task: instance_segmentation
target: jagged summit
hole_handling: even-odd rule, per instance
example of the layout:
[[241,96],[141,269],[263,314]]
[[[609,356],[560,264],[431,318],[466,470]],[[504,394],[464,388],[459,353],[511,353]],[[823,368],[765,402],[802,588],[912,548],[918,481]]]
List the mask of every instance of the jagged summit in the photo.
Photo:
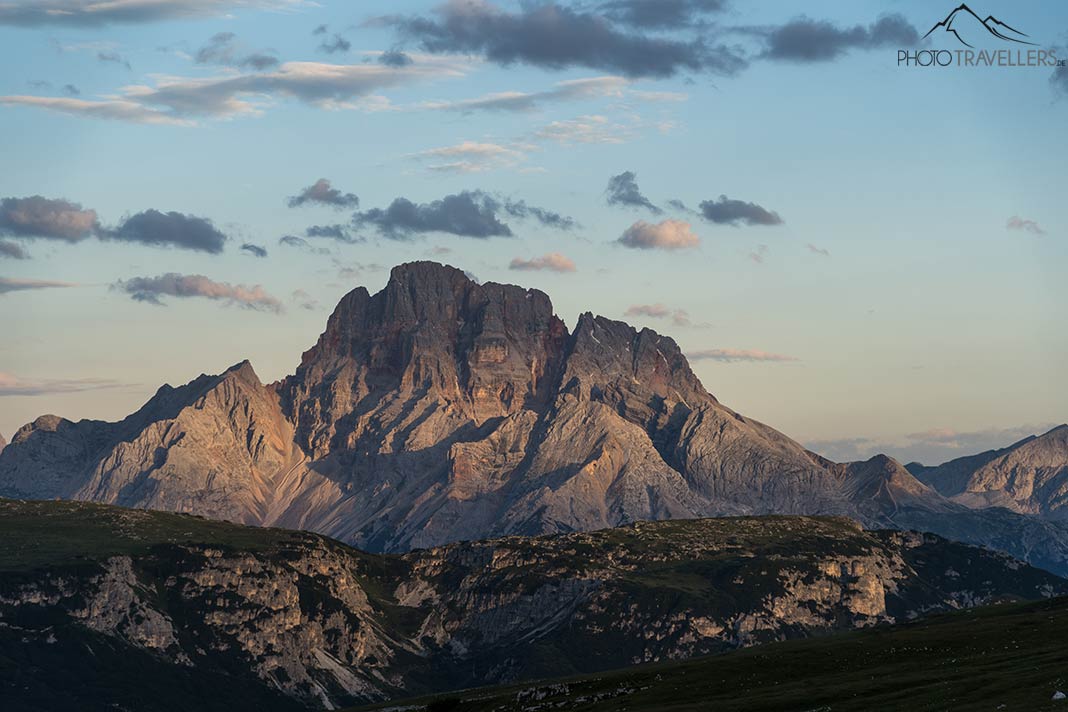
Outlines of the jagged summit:
[[992,527],[983,516],[945,498],[890,458],[879,457],[865,463],[835,464],[807,451],[792,439],[719,403],[702,385],[674,340],[650,330],[584,312],[570,332],[543,292],[512,285],[476,282],[461,270],[427,261],[394,267],[387,285],[375,294],[360,286],[343,297],[292,376],[264,386],[247,360],[217,376],[203,375],[183,386],[161,388],[139,411],[116,423],[45,418],[23,428],[0,454],[0,495],[29,498],[70,498],[188,512],[243,522],[315,530],[373,550],[394,551],[503,534],[538,534],[609,527],[640,520],[771,513],[847,515],[880,526],[918,526],[1068,567],[1068,533],[1048,523],[1005,512]]

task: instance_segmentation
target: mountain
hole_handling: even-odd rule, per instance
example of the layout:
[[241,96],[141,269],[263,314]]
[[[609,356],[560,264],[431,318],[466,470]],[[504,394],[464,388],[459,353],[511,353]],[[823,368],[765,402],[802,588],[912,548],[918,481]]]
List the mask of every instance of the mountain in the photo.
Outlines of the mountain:
[[0,695],[6,709],[279,710],[321,708],[473,686],[581,673],[730,650],[751,645],[915,619],[924,614],[1014,599],[1036,599],[1068,593],[1068,581],[991,551],[917,533],[863,530],[851,520],[828,517],[752,517],[637,523],[623,528],[531,538],[517,537],[457,544],[395,556],[368,554],[308,532],[242,526],[183,515],[86,503],[0,501]]
[[1024,39],[1029,36],[990,15],[983,19],[964,3],[955,8],[945,19],[936,23],[924,36],[924,39],[939,29],[954,36],[960,43],[972,48],[985,38],[995,37],[1000,40],[1031,45],[1036,44]]
[[2,434],[0,434],[0,451],[2,451],[6,445],[7,443],[6,439],[4,438]]
[[984,712],[990,710],[1061,710],[1066,705],[1056,693],[1068,692],[1063,672],[1063,641],[1068,634],[1068,598],[1040,602],[991,606],[922,619],[918,622],[769,645],[684,661],[635,666],[605,673],[392,701],[359,710],[482,712],[617,712],[623,709],[633,712],[779,712],[783,710],[816,710],[840,712],[912,712],[916,710],[951,710],[955,712]]
[[909,468],[912,473],[946,497],[973,508],[1002,507],[1018,512],[1038,515],[1060,521],[1068,520],[1068,425],[1061,425],[1040,436],[1027,438],[1007,448],[953,460],[936,467],[927,467],[911,463]]
[[34,499],[63,498],[193,513],[243,523],[312,530],[372,551],[400,552],[457,541],[513,534],[532,535],[605,528],[642,520],[781,513],[849,515],[870,526],[923,529],[998,548],[1054,571],[1068,573],[1068,527],[1002,510],[977,511],[947,499],[884,455],[863,463],[833,464],[771,428],[735,412],[706,391],[671,338],[586,312],[569,331],[544,293],[516,286],[474,282],[461,270],[424,261],[395,267],[386,286],[374,296],[361,286],[343,297],[315,346],[305,353],[293,376],[265,386],[247,362],[176,388],[165,386],[137,412],[117,424],[44,416],[19,430],[0,455],[0,496]]

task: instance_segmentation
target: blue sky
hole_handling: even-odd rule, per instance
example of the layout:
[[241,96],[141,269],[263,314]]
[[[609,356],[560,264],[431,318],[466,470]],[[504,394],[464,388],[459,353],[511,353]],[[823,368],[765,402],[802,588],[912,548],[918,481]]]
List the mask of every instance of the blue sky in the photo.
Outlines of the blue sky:
[[[115,420],[133,410],[165,382],[180,383],[249,358],[265,382],[290,374],[342,294],[359,285],[380,289],[395,263],[430,258],[464,267],[479,278],[545,289],[568,324],[586,310],[653,328],[678,340],[707,388],[725,403],[835,457],[865,457],[881,449],[903,459],[937,460],[995,445],[1068,419],[1068,332],[1063,327],[1068,255],[1064,167],[1068,150],[1068,70],[1045,67],[898,67],[898,48],[950,48],[946,35],[917,39],[955,6],[918,2],[821,2],[797,3],[677,0],[694,12],[670,27],[628,22],[619,14],[642,0],[563,4],[182,0],[120,0],[104,9],[87,0],[0,3],[0,200],[0,240],[29,258],[0,260],[0,430],[6,436],[41,413]],[[421,205],[466,191],[510,229],[512,236],[471,237],[432,230],[388,231],[383,211],[396,197]],[[986,0],[972,4],[1068,58],[1068,5]],[[610,30],[603,53],[521,45],[532,17],[591,22]],[[96,226],[66,240],[24,223],[31,195],[95,213]],[[700,52],[697,66],[647,66],[652,53],[630,51],[646,39]],[[320,179],[359,198],[359,208],[286,202]],[[660,210],[606,201],[609,178],[630,171],[644,198]],[[519,202],[574,219],[569,229],[505,212]],[[470,101],[526,93],[525,110],[486,110]],[[153,233],[137,216],[151,210],[189,217]],[[639,220],[650,224],[648,249],[630,248],[619,239]],[[189,249],[192,228],[226,237],[220,250]],[[304,235],[311,225],[342,225],[351,242]],[[154,277],[169,274],[207,278],[183,283],[185,297]],[[515,270],[511,262],[557,255],[535,264],[558,269]],[[285,235],[303,236],[311,249],[278,244]],[[709,58],[719,49],[738,64],[727,69]],[[239,249],[247,242],[267,249],[264,259]],[[392,51],[400,66],[385,64],[379,54]]]

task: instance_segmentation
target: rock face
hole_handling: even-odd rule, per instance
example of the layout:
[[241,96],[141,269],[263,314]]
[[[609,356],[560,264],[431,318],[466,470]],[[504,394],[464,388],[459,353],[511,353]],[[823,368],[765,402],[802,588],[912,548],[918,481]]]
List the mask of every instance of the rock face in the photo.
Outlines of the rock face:
[[[113,709],[115,701],[136,709],[222,709],[212,675],[226,674],[224,687],[261,700],[257,709],[325,708],[423,692],[608,669],[901,620],[1008,598],[1037,598],[1068,593],[1068,582],[999,554],[916,533],[864,530],[848,519],[825,517],[754,517],[642,523],[618,529],[534,538],[514,537],[415,551],[401,557],[366,554],[311,533],[244,527],[179,515],[81,503],[0,501],[0,654],[16,665],[0,668],[0,697],[16,706],[24,699],[37,705],[63,702],[71,709]],[[166,707],[158,707],[160,685],[167,685]]]
[[490,536],[593,530],[643,520],[772,513],[849,515],[871,526],[910,527],[917,523],[971,542],[990,544],[1068,573],[1068,529],[1012,513],[997,513],[997,537],[983,515],[947,499],[887,457],[841,466],[818,457],[787,437],[722,405],[703,388],[672,338],[586,313],[571,332],[555,314],[545,293],[509,285],[477,284],[459,270],[429,262],[395,267],[386,288],[373,296],[361,287],[344,296],[315,347],[306,352],[294,376],[263,386],[247,363],[177,388],[163,387],[141,410],[118,423],[78,422],[47,415],[20,430],[0,456],[0,495],[27,498],[67,498],[195,513],[238,522],[314,530],[373,551],[398,551]]
[[952,500],[973,508],[1002,507],[1021,513],[1034,514],[1060,521],[1068,521],[1068,425],[1061,425],[1040,436],[1027,438],[1005,449],[985,452],[974,456],[956,459],[933,468],[911,463],[908,469],[921,480]]

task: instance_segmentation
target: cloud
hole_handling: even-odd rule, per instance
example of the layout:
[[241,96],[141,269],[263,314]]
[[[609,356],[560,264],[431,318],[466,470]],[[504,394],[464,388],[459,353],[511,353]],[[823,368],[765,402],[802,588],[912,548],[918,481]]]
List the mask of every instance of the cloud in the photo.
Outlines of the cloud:
[[762,56],[770,59],[806,63],[832,60],[853,49],[867,50],[876,48],[914,45],[920,40],[916,29],[899,14],[889,14],[881,17],[870,26],[857,25],[850,28],[840,28],[831,22],[801,17],[764,32],[766,48]]
[[265,51],[255,51],[244,54],[239,54],[235,34],[230,32],[220,32],[212,36],[194,55],[194,61],[199,64],[213,64],[254,69],[260,71],[279,66],[279,60],[271,54]]
[[830,256],[829,250],[822,248],[820,248],[811,243],[807,243],[806,246],[809,252],[826,257]]
[[80,96],[81,92],[78,87],[72,84],[65,84],[62,88],[64,92],[70,96]]
[[241,251],[245,252],[253,256],[260,258],[264,258],[268,256],[268,252],[266,248],[255,244],[245,243],[240,246]]
[[23,260],[29,258],[29,254],[18,244],[10,241],[0,240],[0,257]]
[[500,218],[505,215],[521,219],[532,218],[549,227],[567,229],[575,225],[573,220],[551,211],[529,205],[521,200],[499,199],[481,191],[463,191],[429,203],[417,204],[403,197],[396,198],[388,207],[355,213],[353,220],[356,225],[372,225],[385,237],[392,239],[407,239],[417,234],[440,232],[466,237],[485,238],[497,236],[510,237],[515,233]]
[[338,224],[330,225],[314,225],[305,229],[305,236],[309,238],[324,238],[350,244],[363,241],[361,239],[353,236],[346,225]]
[[763,264],[769,250],[768,245],[762,244],[748,254],[750,260],[758,264]]
[[668,77],[684,71],[703,72],[731,75],[745,67],[746,59],[735,49],[722,45],[712,46],[700,39],[677,39],[658,35],[650,36],[621,30],[606,16],[548,2],[522,4],[518,12],[506,11],[484,0],[450,0],[436,9],[437,17],[396,15],[377,18],[372,24],[394,26],[402,37],[416,41],[429,53],[482,54],[490,61],[503,66],[524,63],[545,69],[560,70],[572,67],[585,67],[615,72],[630,77]]
[[231,74],[202,78],[158,77],[155,86],[136,85],[124,87],[118,95],[92,101],[38,96],[0,96],[0,104],[30,106],[80,116],[153,124],[194,125],[199,117],[221,119],[260,114],[280,98],[291,99],[323,109],[361,109],[360,100],[377,90],[429,78],[461,75],[462,71],[457,63],[439,62],[419,62],[403,67],[390,67],[377,64],[342,65],[316,62],[287,62],[271,71]]
[[639,220],[625,230],[617,242],[626,247],[640,249],[654,249],[673,250],[697,247],[700,243],[700,238],[693,232],[690,223],[680,220],[668,219],[661,222],[654,224]]
[[137,277],[115,283],[111,288],[127,293],[132,299],[157,305],[164,305],[162,297],[167,296],[179,298],[199,297],[214,300],[255,310],[279,313],[283,310],[280,301],[266,292],[260,285],[249,286],[237,285],[214,281],[202,275],[185,275],[174,273],[168,273],[154,277]]
[[152,246],[172,246],[180,248],[217,254],[222,252],[227,237],[217,229],[209,219],[173,212],[164,213],[154,209],[150,209],[131,216],[114,229],[100,231],[100,239],[139,243]]
[[620,205],[646,208],[655,214],[660,214],[664,212],[641,193],[636,181],[636,174],[632,171],[626,171],[620,174],[610,177],[606,191],[606,200],[609,205]]
[[319,302],[312,297],[309,293],[302,289],[296,289],[291,296],[291,300],[298,308],[306,310],[314,310],[319,306]]
[[353,193],[344,193],[333,187],[330,180],[321,178],[313,184],[303,189],[299,194],[288,199],[288,207],[295,208],[310,204],[326,205],[337,209],[354,208],[359,205],[359,198]]
[[1046,231],[1036,222],[1032,220],[1020,218],[1019,216],[1013,216],[1006,222],[1006,229],[1025,231],[1037,235],[1045,235]]
[[0,372],[0,397],[19,396],[34,396],[81,392],[86,391],[123,387],[129,385],[108,379],[87,378],[81,379],[22,379],[8,373]]
[[644,317],[656,319],[665,319],[670,318],[673,324],[677,326],[688,326],[692,325],[688,312],[682,309],[672,309],[661,303],[650,304],[632,305],[625,312],[625,316],[638,317]]
[[77,286],[76,284],[65,282],[44,280],[22,279],[0,277],[0,295],[6,294],[11,292],[18,291],[52,288],[65,288]]
[[408,66],[414,62],[411,56],[404,52],[396,49],[392,49],[381,53],[378,57],[377,61],[385,66],[398,67]]
[[116,52],[112,52],[98,51],[96,57],[98,61],[104,63],[114,63],[123,66],[128,70],[132,69],[131,65],[128,60]]
[[330,249],[314,247],[308,241],[300,237],[292,235],[287,235],[279,238],[279,244],[297,248],[315,254],[330,254]]
[[610,0],[600,6],[605,12],[606,16],[616,22],[638,28],[659,29],[675,29],[692,27],[700,21],[701,15],[723,11],[727,6],[727,0]]
[[962,431],[947,427],[940,427],[896,437],[857,437],[806,441],[805,447],[838,462],[865,460],[876,454],[885,453],[904,463],[919,462],[929,465],[937,465],[949,460],[1009,446],[1029,436],[1042,434],[1055,427],[1055,422],[1008,427],[998,427],[981,430]]
[[630,81],[624,77],[616,76],[602,76],[557,82],[552,89],[538,92],[525,92],[513,91],[488,94],[475,99],[452,101],[424,102],[421,106],[428,109],[456,111],[467,113],[478,111],[524,112],[536,109],[547,103],[570,100],[582,100],[607,96],[621,96]]
[[1068,96],[1068,65],[1062,64],[1056,68],[1050,77],[1049,81],[1054,91]]
[[601,143],[616,144],[623,143],[634,135],[633,127],[611,122],[603,115],[583,115],[575,119],[554,121],[535,131],[533,135],[538,140],[550,141],[564,145],[580,143],[585,144]]
[[686,353],[687,357],[692,361],[710,360],[726,363],[751,362],[796,362],[800,360],[795,357],[758,350],[734,349],[706,349]]
[[425,150],[409,155],[414,159],[424,161],[428,170],[440,172],[475,173],[505,167],[515,167],[527,157],[522,151],[492,143],[465,141],[455,145]]
[[740,223],[751,226],[762,225],[769,226],[783,224],[783,220],[776,212],[770,211],[754,203],[730,199],[722,194],[717,201],[707,200],[700,203],[699,207],[702,217],[714,223],[736,226]]
[[551,271],[561,273],[568,273],[576,271],[575,263],[569,258],[557,252],[553,252],[540,257],[529,259],[516,258],[512,259],[509,265],[509,270],[526,271]]
[[[351,43],[339,34],[334,34],[331,38],[322,40],[318,48],[321,51],[328,54],[343,53],[351,50]],[[405,66],[403,65],[392,65],[395,66]]]
[[37,195],[25,198],[16,198],[12,197],[0,199],[0,235],[33,238],[57,239],[69,242],[78,242],[90,236],[99,227],[96,211],[89,209],[83,209],[81,205],[62,199],[50,199]]
[[292,9],[307,4],[304,0],[58,0],[9,0],[0,4],[0,25],[31,27],[50,25],[78,27],[96,27],[113,24],[130,24],[223,15],[233,10],[247,8],[274,10]]

